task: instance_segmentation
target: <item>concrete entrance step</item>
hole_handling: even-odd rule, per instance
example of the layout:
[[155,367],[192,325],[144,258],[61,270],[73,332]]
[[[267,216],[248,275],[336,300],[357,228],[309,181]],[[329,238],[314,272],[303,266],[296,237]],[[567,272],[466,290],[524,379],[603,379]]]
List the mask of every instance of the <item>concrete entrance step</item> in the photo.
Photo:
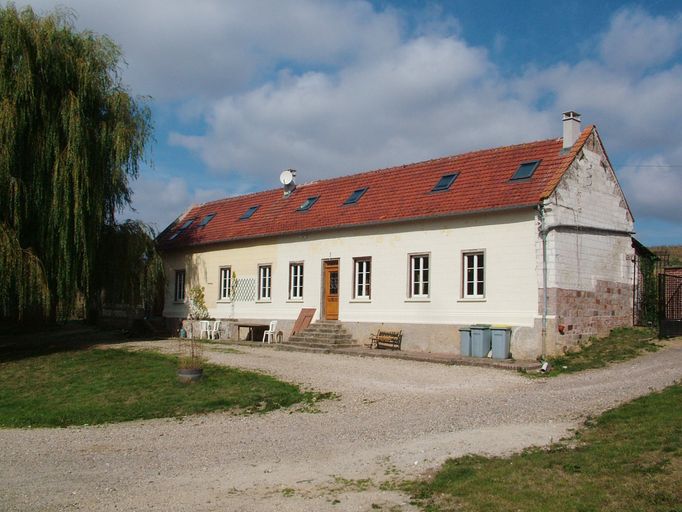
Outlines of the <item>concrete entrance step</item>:
[[331,352],[329,346],[318,347],[314,346],[294,345],[283,343],[273,346],[277,350],[295,352],[319,353],[323,354],[327,354]]
[[281,344],[277,344],[277,346],[287,345],[293,347],[311,348],[328,349],[340,349],[356,347],[356,344],[346,343],[336,343],[332,344],[328,343],[323,343],[311,341],[302,342],[290,341]]
[[320,349],[327,348],[341,348],[357,346],[357,342],[352,337],[344,328],[342,323],[336,321],[322,320],[312,324],[302,331],[290,337],[287,341],[287,345]]

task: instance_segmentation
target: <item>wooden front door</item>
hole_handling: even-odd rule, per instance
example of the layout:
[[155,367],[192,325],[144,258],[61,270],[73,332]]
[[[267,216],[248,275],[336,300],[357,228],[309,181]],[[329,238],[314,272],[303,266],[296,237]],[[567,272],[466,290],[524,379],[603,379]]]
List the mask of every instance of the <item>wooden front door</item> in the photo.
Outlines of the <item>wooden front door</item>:
[[337,261],[324,262],[324,307],[325,319],[330,320],[338,320],[338,301],[339,269],[338,259]]

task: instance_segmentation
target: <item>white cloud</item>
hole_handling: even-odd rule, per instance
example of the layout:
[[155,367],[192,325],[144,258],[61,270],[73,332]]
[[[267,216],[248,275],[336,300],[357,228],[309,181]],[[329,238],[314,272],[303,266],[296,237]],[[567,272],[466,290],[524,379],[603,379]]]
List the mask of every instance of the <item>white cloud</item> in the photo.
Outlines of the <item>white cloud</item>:
[[149,224],[158,232],[166,228],[172,221],[186,210],[190,205],[205,202],[227,196],[225,190],[196,188],[191,189],[186,179],[177,177],[170,178],[156,177],[151,173],[142,176],[132,184],[133,193],[132,202],[132,208],[127,208],[118,215],[118,219],[140,219]]
[[[77,25],[111,36],[122,48],[129,66],[124,75],[136,94],[152,95],[156,99],[183,99],[193,95],[213,97],[236,92],[275,70],[282,59],[292,65],[335,66],[349,60],[368,58],[393,46],[399,39],[399,21],[394,12],[376,12],[367,1],[348,1],[299,0],[295,2],[236,0],[198,0],[190,2],[183,0],[123,0],[112,2],[85,0],[32,0],[29,5],[42,12],[61,4],[74,9],[78,15]],[[19,6],[30,2],[18,1]]]
[[[682,165],[672,163],[665,157],[659,155],[643,160],[632,160],[626,163],[620,170],[621,183],[626,193],[626,196],[638,215],[644,217],[653,217],[674,222],[682,221],[682,201],[679,194],[682,190]],[[682,149],[676,154],[682,157]]]
[[546,94],[553,95],[553,101],[547,108],[557,112],[570,109],[581,112],[586,120],[597,123],[604,133],[609,133],[608,145],[611,151],[657,150],[675,143],[682,128],[681,108],[682,102],[682,66],[675,65],[655,73],[643,75],[635,79],[607,68],[601,63],[593,61],[584,61],[572,66],[562,64],[546,70],[533,71],[525,75],[517,85],[521,97],[531,104]]
[[610,67],[620,70],[638,72],[665,63],[674,56],[682,44],[682,16],[678,15],[671,19],[660,16],[653,17],[639,9],[623,9],[612,18],[609,30],[601,40],[600,49],[602,60]]
[[551,116],[537,113],[508,96],[505,89],[498,84],[495,70],[483,50],[471,47],[453,37],[418,37],[396,46],[377,60],[355,62],[336,73],[310,72],[298,75],[284,73],[276,80],[244,94],[228,96],[215,103],[207,115],[209,130],[202,136],[173,135],[170,141],[198,152],[203,160],[214,169],[243,171],[255,175],[275,176],[283,168],[296,167],[302,179],[323,177],[424,159],[472,148],[517,142],[559,133],[559,121]]

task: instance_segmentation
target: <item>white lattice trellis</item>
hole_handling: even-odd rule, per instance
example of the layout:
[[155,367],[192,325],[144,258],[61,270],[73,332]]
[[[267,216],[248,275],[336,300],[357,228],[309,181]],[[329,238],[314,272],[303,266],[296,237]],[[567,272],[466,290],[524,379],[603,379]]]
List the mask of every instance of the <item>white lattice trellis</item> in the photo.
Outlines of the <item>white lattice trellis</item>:
[[255,301],[256,293],[257,279],[254,277],[243,278],[242,277],[235,279],[235,289],[234,302],[244,302]]

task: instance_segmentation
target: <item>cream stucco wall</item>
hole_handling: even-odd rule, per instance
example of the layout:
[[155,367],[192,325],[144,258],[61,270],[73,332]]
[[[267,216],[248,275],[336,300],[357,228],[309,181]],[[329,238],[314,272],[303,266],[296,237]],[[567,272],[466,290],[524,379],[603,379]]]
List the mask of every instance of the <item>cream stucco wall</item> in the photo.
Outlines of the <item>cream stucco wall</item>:
[[[376,324],[468,325],[474,323],[500,323],[533,328],[538,316],[538,288],[535,247],[537,232],[535,210],[528,208],[499,213],[341,230],[198,248],[192,253],[171,253],[165,257],[169,277],[164,315],[168,317],[186,317],[186,305],[173,302],[174,270],[187,270],[187,289],[194,284],[204,286],[210,314],[217,318],[294,320],[302,307],[315,307],[319,318],[322,298],[322,269],[324,260],[339,259],[339,318],[340,322]],[[272,264],[272,301],[240,300],[233,303],[218,301],[219,267],[230,266],[242,283],[256,283],[258,264]],[[483,300],[468,301],[462,299],[462,251],[485,250],[486,294]],[[409,254],[428,253],[430,257],[430,296],[426,299],[413,300],[408,297],[408,270]],[[352,299],[353,261],[357,257],[372,257],[371,301],[356,301]],[[304,262],[304,297],[302,301],[288,301],[289,262]],[[448,329],[448,346],[456,346],[458,339],[456,329]]]

